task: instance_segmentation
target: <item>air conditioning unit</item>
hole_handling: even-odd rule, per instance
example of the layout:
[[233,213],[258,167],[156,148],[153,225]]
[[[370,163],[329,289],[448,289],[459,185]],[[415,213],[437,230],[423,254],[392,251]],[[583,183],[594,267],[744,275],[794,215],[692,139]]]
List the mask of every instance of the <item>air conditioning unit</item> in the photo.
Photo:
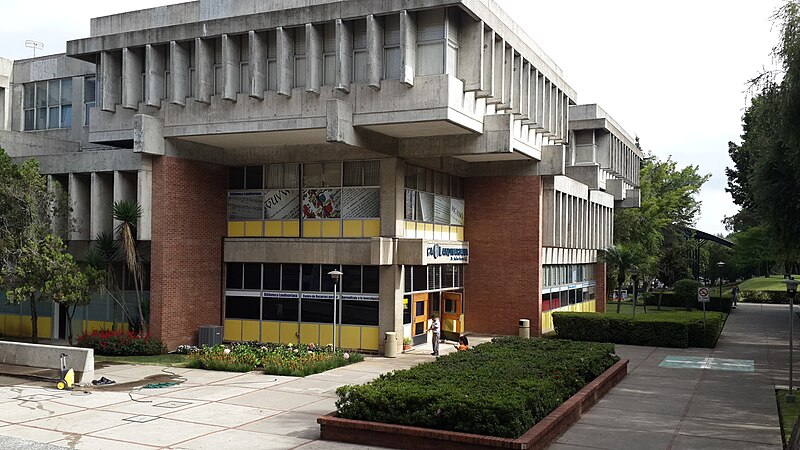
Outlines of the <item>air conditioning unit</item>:
[[222,326],[210,325],[208,326],[201,326],[199,330],[199,337],[198,342],[201,347],[204,345],[208,346],[212,346],[221,344],[223,340],[223,330]]

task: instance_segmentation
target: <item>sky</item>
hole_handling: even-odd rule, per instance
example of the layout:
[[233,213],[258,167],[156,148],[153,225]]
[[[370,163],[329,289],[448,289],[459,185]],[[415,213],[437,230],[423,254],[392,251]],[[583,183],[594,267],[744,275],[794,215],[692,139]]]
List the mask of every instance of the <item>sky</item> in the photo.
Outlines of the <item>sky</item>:
[[[672,158],[680,166],[697,165],[700,173],[712,175],[699,195],[702,205],[697,228],[713,234],[727,234],[721,220],[738,210],[724,190],[726,184],[725,167],[733,165],[727,154],[727,142],[740,142],[742,114],[748,103],[747,82],[763,70],[776,67],[770,52],[778,42],[778,33],[770,18],[783,0],[734,1],[724,0],[674,0],[666,3],[637,0],[495,0],[563,71],[564,78],[577,93],[577,104],[597,103],[631,135],[639,137],[643,148],[661,159]],[[131,2],[73,0],[66,7],[64,1],[46,0],[28,1],[0,0],[0,10],[6,15],[0,35],[0,56],[11,59],[29,58],[34,52],[23,44],[28,39],[44,42],[45,48],[36,55],[63,53],[66,40],[89,37],[89,18],[178,2],[159,0],[139,0]]]

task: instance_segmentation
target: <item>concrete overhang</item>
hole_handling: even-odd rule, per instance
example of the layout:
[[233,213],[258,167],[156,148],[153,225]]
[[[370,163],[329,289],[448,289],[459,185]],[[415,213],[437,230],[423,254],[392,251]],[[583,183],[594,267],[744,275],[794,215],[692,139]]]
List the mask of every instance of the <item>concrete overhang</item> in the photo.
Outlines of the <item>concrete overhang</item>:
[[278,263],[319,264],[371,265],[392,265],[395,252],[396,240],[385,238],[347,239],[265,238],[224,238],[223,258],[225,262],[255,262]]
[[174,137],[180,140],[218,147],[223,149],[267,147],[272,146],[326,144],[326,128],[317,128],[314,129],[274,131],[196,135],[192,136],[170,136],[165,133],[165,137]]
[[615,136],[626,144],[639,158],[644,158],[641,152],[636,146],[634,139],[609,115],[597,104],[589,104],[585,105],[574,105],[570,106],[568,127],[570,131],[589,130],[603,130]]

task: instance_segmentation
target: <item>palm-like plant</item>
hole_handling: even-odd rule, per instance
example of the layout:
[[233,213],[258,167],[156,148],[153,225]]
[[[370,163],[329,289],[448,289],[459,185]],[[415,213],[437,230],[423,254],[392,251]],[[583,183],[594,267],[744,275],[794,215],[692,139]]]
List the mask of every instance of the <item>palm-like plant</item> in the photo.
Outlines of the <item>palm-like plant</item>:
[[[616,272],[616,285],[611,287],[613,293],[617,288],[622,286],[625,280],[627,271],[639,262],[638,256],[630,247],[623,245],[618,245],[607,248],[601,258],[609,265],[609,269]],[[619,315],[621,308],[621,295],[619,295],[617,301],[617,312]]]
[[115,230],[118,238],[121,242],[121,247],[125,263],[133,279],[137,302],[140,324],[140,331],[145,334],[147,333],[147,321],[143,314],[141,293],[142,279],[142,265],[138,250],[138,245],[136,237],[136,229],[137,223],[142,215],[142,208],[138,203],[131,201],[119,201],[114,203],[112,210],[113,218],[119,222]]
[[[120,295],[120,290],[114,274],[113,264],[118,260],[120,246],[111,234],[100,232],[95,237],[94,245],[86,250],[84,258],[87,264],[96,271],[97,279],[94,280],[93,286],[103,294],[111,298],[120,309],[126,322],[130,323],[133,318],[130,313],[126,304]],[[116,330],[116,314],[114,314],[112,328]]]

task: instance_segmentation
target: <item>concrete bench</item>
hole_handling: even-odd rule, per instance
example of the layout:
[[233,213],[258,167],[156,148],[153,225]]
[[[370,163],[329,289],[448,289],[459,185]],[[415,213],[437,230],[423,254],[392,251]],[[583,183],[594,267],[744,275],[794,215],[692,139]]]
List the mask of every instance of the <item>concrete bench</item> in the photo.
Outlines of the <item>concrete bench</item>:
[[94,376],[94,358],[93,349],[61,346],[44,345],[13,342],[0,342],[0,364],[38,368],[51,369],[56,371],[60,370],[60,357],[62,353],[67,355],[67,366],[75,370],[75,383],[90,384]]

